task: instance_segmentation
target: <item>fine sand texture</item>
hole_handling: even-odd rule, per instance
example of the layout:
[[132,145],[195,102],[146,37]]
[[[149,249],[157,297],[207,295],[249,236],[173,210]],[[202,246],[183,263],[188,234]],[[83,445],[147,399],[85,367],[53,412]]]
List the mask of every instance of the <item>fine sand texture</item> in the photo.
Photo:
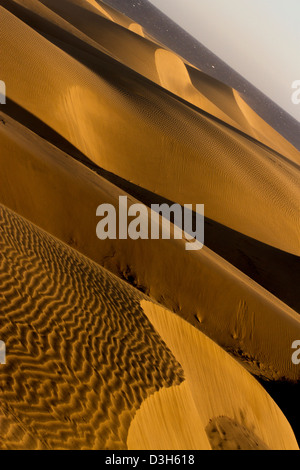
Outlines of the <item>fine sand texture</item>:
[[[280,155],[243,134],[238,133],[236,129],[197,108],[192,107],[144,78],[128,67],[63,29],[47,20],[44,33],[34,27],[39,17],[38,13],[33,14],[29,8],[12,1],[6,8],[2,10],[3,24],[1,31],[1,42],[8,53],[2,56],[1,71],[5,82],[9,84],[8,97],[18,105],[41,120],[99,166],[139,186],[177,203],[205,203],[207,217],[234,230],[268,245],[295,255],[300,253],[299,232],[299,199],[298,168],[289,156]],[[74,15],[77,7],[68,8],[70,1],[54,2],[50,0],[44,0],[41,4],[41,10],[55,3],[51,15],[57,15],[61,18],[63,8]],[[22,74],[15,74],[15,63],[19,64]],[[78,21],[85,17],[78,8]],[[142,42],[143,38],[131,32],[129,33]],[[121,47],[126,42],[117,37]],[[76,22],[76,30],[81,26]],[[110,20],[100,17],[104,22]]]
[[[298,314],[277,298],[205,246],[201,251],[189,252],[185,251],[185,242],[180,240],[99,240],[96,236],[96,207],[102,203],[111,203],[118,210],[118,196],[127,194],[111,183],[9,118],[4,116],[5,124],[0,125],[0,136],[2,145],[1,160],[3,169],[1,176],[0,194],[2,202],[58,238],[129,282],[187,320],[244,362],[257,375],[273,380],[286,379],[298,382],[300,371],[291,361],[291,343],[300,336],[300,320]],[[138,201],[128,195],[128,206]],[[14,187],[10,182],[10,174],[14,173]],[[271,262],[272,253],[266,258]]]
[[[0,105],[0,347],[6,344],[6,364],[0,364],[0,449],[262,449],[296,449],[300,439],[298,394],[288,395],[289,386],[300,392],[300,366],[292,363],[292,343],[300,338],[300,205],[300,153],[249,107],[237,91],[204,74],[153,38],[136,22],[98,0],[0,0],[1,79],[6,83],[6,104]],[[146,219],[150,225],[151,203],[205,204],[205,247],[199,251],[186,251],[185,240],[99,240],[96,235],[98,205],[109,202],[118,210],[119,196],[128,196],[128,207],[138,202],[147,205]],[[281,387],[280,399],[271,391]],[[257,378],[268,386],[259,385]]]
[[[212,431],[206,429],[212,419],[220,415],[235,419],[237,429],[231,429],[228,439],[243,448],[247,442],[251,445],[255,435],[269,447],[276,449],[298,449],[297,443],[290,426],[279,408],[256,381],[224,351],[186,322],[158,305],[118,278],[1,205],[0,210],[0,239],[1,313],[0,334],[6,344],[6,364],[0,367],[1,406],[0,410],[0,449],[110,449],[149,448],[147,428],[155,437],[150,447],[161,441],[161,448],[211,449]],[[247,426],[250,439],[240,437],[239,428]],[[191,432],[184,437],[184,427],[179,426],[182,419]],[[150,420],[147,412],[149,405],[152,411]],[[240,387],[234,386],[237,379]]]

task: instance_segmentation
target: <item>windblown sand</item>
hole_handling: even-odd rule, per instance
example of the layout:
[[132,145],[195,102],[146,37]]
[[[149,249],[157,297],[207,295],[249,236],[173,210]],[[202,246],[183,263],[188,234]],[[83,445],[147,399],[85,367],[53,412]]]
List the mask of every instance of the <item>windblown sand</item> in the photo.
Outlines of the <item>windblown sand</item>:
[[[299,383],[300,368],[291,362],[293,340],[300,339],[299,262],[300,249],[299,184],[300,153],[265,122],[246,104],[236,91],[205,75],[149,36],[139,24],[96,0],[0,0],[1,79],[7,84],[7,104],[0,107],[0,279],[0,339],[6,343],[8,364],[0,366],[0,448],[5,449],[144,449],[297,449],[297,441],[284,414],[251,374],[276,383]],[[96,207],[103,202],[117,206],[119,195],[127,195],[129,203],[167,201],[183,204],[205,204],[206,224],[211,228],[207,244],[200,252],[186,252],[183,240],[97,240],[96,235]],[[299,415],[298,403],[294,403],[295,415]]]
[[[133,288],[96,264],[2,206],[0,210],[1,227],[0,232],[1,319],[0,334],[6,344],[7,352],[6,364],[0,367],[1,400],[0,429],[0,447],[4,449],[126,449],[128,440],[129,448],[149,448],[141,443],[141,436],[147,443],[147,432],[143,430],[143,426],[155,435],[153,446],[164,435],[163,445],[170,449],[175,443],[181,448],[210,448],[205,430],[210,418],[223,413],[240,421],[245,419],[268,444],[279,449],[297,449],[297,444],[286,418],[267,394],[245,370],[210,340],[183,320],[155,304]],[[183,438],[184,428],[179,428],[177,419],[180,414],[188,426],[191,421],[196,438]],[[150,421],[144,409],[152,395],[154,412]],[[176,429],[174,442],[174,432],[165,431],[165,426]],[[157,403],[156,396],[161,391],[163,399]],[[234,389],[234,382],[239,379],[239,388]],[[178,389],[186,380],[187,386]],[[180,399],[186,402],[183,409]]]

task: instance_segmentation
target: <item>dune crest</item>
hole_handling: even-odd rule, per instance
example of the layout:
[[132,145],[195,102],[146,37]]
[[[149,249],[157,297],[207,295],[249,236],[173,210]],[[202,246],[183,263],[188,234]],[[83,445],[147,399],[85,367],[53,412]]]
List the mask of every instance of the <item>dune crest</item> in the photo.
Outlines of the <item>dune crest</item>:
[[174,53],[161,48],[158,48],[155,53],[155,62],[161,86],[162,86],[176,95],[186,100],[199,108],[204,110],[235,127],[239,127],[239,124],[233,120],[220,109],[211,101],[209,100],[194,87],[192,83],[184,61]]
[[[117,187],[12,120],[5,116],[0,129],[2,170],[0,178],[0,200],[5,204],[58,238],[121,277],[132,281],[135,285],[206,333],[216,342],[240,358],[251,371],[270,380],[288,379],[295,382],[299,379],[300,369],[291,362],[291,344],[300,334],[300,324],[299,315],[260,286],[205,246],[201,251],[187,254],[183,240],[98,240],[96,236],[96,209],[100,203],[112,203],[117,209],[119,195],[127,195]],[[14,175],[15,188],[9,184],[12,171]],[[129,205],[138,202],[134,197],[129,197]],[[79,199],[73,197],[80,193]]]
[[[1,30],[4,46],[9,39],[16,45],[4,59],[2,66],[4,79],[11,84],[7,96],[37,117],[67,140],[97,165],[141,187],[177,203],[206,203],[206,216],[230,228],[269,245],[295,255],[300,255],[298,204],[299,194],[298,171],[284,159],[240,135],[234,130],[178,101],[160,89],[103,55],[99,56],[100,61],[90,63],[91,57],[81,58],[81,62],[42,37],[4,9],[4,24]],[[61,97],[65,98],[76,82],[77,90],[87,89],[89,107],[84,105],[84,96],[78,102],[74,102],[75,115],[68,113],[69,119],[65,119],[69,106],[62,112],[57,105]],[[13,71],[13,65],[18,61],[23,71],[21,80]],[[27,83],[34,85],[34,94],[28,94]],[[33,57],[33,65],[28,67],[27,57]],[[55,74],[49,64],[54,61],[56,65]],[[282,230],[283,225],[289,233],[288,239]],[[17,39],[12,31],[18,31]],[[128,86],[133,91],[128,94]],[[87,130],[83,135],[81,129]],[[92,107],[89,96],[93,101]]]
[[103,15],[111,21],[114,22],[114,20],[110,14],[108,13],[107,9],[104,8],[100,3],[95,0],[87,0],[89,4],[96,9]]
[[145,36],[143,29],[139,24],[135,23],[131,23],[129,27],[129,30],[137,34],[142,37],[146,37]]
[[[215,416],[226,416],[251,430],[271,449],[298,449],[297,443],[286,419],[277,406],[270,398],[262,387],[233,359],[214,343],[190,325],[177,316],[172,315],[163,308],[152,303],[142,300],[141,304],[147,316],[183,368],[188,387],[192,396],[200,418],[205,428]],[[143,417],[143,404],[131,425],[128,439],[131,440],[131,432],[137,433],[145,417],[144,426],[147,426],[147,411]],[[152,396],[151,402],[159,407],[159,392],[156,396]],[[140,420],[134,431],[132,430],[136,420]],[[280,430],[279,434],[276,430],[277,425]],[[237,378],[239,386],[235,386]]]
[[[0,108],[0,345],[7,354],[6,363],[0,366],[0,449],[121,449],[132,448],[183,449],[297,449],[297,444],[290,423],[299,439],[299,403],[300,367],[292,362],[293,345],[300,337],[299,262],[300,258],[299,175],[300,153],[262,119],[246,103],[237,92],[194,67],[153,38],[137,23],[99,0],[0,0],[1,79],[6,85],[6,102]],[[100,204],[113,204],[118,219],[119,196],[127,197],[128,207],[140,202],[146,206],[144,213],[150,220],[150,204],[205,204],[205,246],[198,252],[185,251],[185,240],[97,239],[96,229],[99,216],[96,211]],[[264,391],[253,375],[264,384]]]

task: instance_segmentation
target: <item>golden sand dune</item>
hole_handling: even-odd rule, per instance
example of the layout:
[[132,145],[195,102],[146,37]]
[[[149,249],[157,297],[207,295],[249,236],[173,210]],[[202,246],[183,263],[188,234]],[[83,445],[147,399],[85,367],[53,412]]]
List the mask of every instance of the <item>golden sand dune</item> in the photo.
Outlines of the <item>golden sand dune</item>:
[[[275,380],[287,378],[294,381],[299,379],[299,368],[291,363],[291,344],[300,334],[300,319],[296,313],[206,247],[199,252],[186,252],[183,240],[109,240],[101,241],[96,238],[96,209],[100,203],[111,203],[118,209],[118,195],[127,194],[6,116],[0,128],[1,156],[0,199],[3,203],[121,277],[131,280],[138,287],[206,333],[218,343],[242,359],[252,372],[267,378]],[[10,182],[10,174],[14,174],[14,187]],[[129,197],[129,205],[135,202],[134,198]]]
[[136,411],[147,396],[162,387],[167,387],[181,383],[184,375],[181,367],[146,318],[140,305],[141,295],[79,254],[63,245],[7,210],[1,206],[0,211],[1,227],[0,231],[1,249],[0,261],[1,291],[1,321],[0,334],[6,344],[6,364],[0,368],[1,405],[0,444],[1,449],[45,449],[125,448],[128,428]]
[[[267,244],[293,254],[299,254],[299,208],[296,202],[299,198],[298,171],[284,158],[238,133],[232,128],[186,105],[94,48],[85,44],[91,53],[75,49],[45,37],[4,9],[1,33],[3,46],[9,51],[2,63],[3,78],[9,84],[8,97],[40,119],[80,150],[92,161],[104,168],[140,186],[178,203],[205,203],[208,217],[233,229]],[[14,74],[14,63],[19,63],[23,75]],[[282,227],[290,234],[287,238]]]
[[[134,70],[157,83],[175,94],[255,138],[256,138],[300,164],[299,152],[261,119],[258,115],[249,108],[237,92],[202,73],[198,70],[185,64],[183,60],[171,51],[163,49],[145,33],[141,27],[115,10],[94,0],[66,0],[62,3],[55,0],[44,0],[38,3],[34,0],[13,0],[15,8],[19,5],[25,6],[45,18],[51,18],[51,22],[61,23],[62,19],[66,20],[62,30],[73,27],[73,34],[77,36],[79,31],[86,34],[85,41],[92,39],[100,46],[102,51],[104,46],[106,52]],[[126,28],[142,37],[146,37],[148,41],[142,41],[129,33]],[[32,19],[28,13],[27,22],[31,23]],[[15,12],[14,7],[10,4],[10,9]],[[23,12],[20,17],[25,17]],[[76,25],[77,35],[74,29]]]
[[214,116],[231,125],[239,128],[238,122],[232,119],[226,114],[211,100],[205,96],[192,84],[187,67],[186,66],[182,59],[172,52],[159,48],[155,53],[156,66],[159,77],[159,81],[162,86],[176,95],[186,100],[196,106],[208,112]]
[[[140,25],[97,0],[0,0],[1,77],[7,85],[7,103],[0,108],[0,340],[7,342],[7,365],[0,365],[0,449],[88,449],[93,448],[126,449],[297,449],[296,441],[286,417],[248,371],[275,384],[299,383],[300,367],[292,363],[292,343],[300,337],[298,280],[300,247],[299,186],[300,153],[268,125],[244,102],[237,92],[202,73],[150,37]],[[172,201],[182,204],[204,204],[209,245],[198,252],[186,251],[183,240],[99,240],[96,236],[96,208],[104,202],[118,207],[118,197],[128,196],[128,204]],[[289,416],[298,416],[297,402]]]
[[[300,164],[299,151],[269,125],[255,112],[249,107],[237,91],[218,81],[194,68],[187,65],[187,68],[192,85],[205,97],[212,102],[216,103],[227,117],[223,120],[231,124],[230,120],[234,121],[234,126],[246,134],[273,149],[289,159],[298,165]],[[218,117],[218,114],[214,112],[212,108],[208,108],[204,107],[203,109]]]
[[[191,422],[192,429],[203,437],[190,442],[186,439],[183,444],[184,448],[211,448],[204,428],[221,413],[234,420],[238,426],[246,426],[270,447],[276,449],[298,449],[291,427],[279,409],[266,393],[244,369],[197,330],[148,299],[136,290],[76,252],[7,209],[0,206],[0,241],[1,313],[0,334],[6,344],[7,353],[6,364],[0,367],[1,404],[0,409],[0,449],[126,449],[128,436],[130,447],[139,448],[139,436],[134,437],[136,424],[134,418],[138,409],[137,422],[143,427],[144,404],[155,393],[163,393],[163,406],[154,398],[155,422],[157,436],[164,432],[165,414],[174,414],[168,425],[178,427],[177,415]],[[198,414],[183,413],[178,395],[187,398]],[[164,435],[166,449],[172,446],[172,433]],[[187,387],[178,389],[179,385],[185,383]],[[233,384],[239,380],[239,390]],[[236,441],[241,444],[237,432]],[[172,391],[164,396],[167,389]]]
[[81,2],[84,7],[86,8],[88,7],[87,3],[98,11],[103,16],[106,18],[110,19],[109,20],[114,22],[114,21],[113,17],[109,14],[108,8],[106,8],[106,9],[101,6],[100,3],[95,0],[89,0],[86,2]]
[[132,31],[137,34],[143,37],[145,37],[145,35],[143,29],[139,24],[135,23],[131,23],[129,27],[129,30]]
[[[151,302],[142,300],[141,304],[147,316],[183,368],[186,381],[179,386],[161,390],[156,393],[145,401],[138,412],[129,430],[128,443],[131,448],[136,448],[136,442],[140,443],[141,448],[167,448],[167,442],[175,426],[173,448],[186,448],[183,444],[189,445],[188,440],[184,443],[185,427],[180,430],[176,418],[176,409],[171,407],[172,395],[175,395],[174,403],[179,403],[181,409],[184,402],[187,408],[193,405],[190,416],[194,417],[207,424],[205,428],[208,439],[213,443],[210,430],[208,428],[211,421],[214,423],[222,417],[232,420],[236,427],[226,439],[226,429],[225,424],[223,440],[232,441],[231,445],[246,450],[246,446],[276,448],[284,448],[286,439],[289,434],[289,425],[281,422],[282,435],[272,435],[268,416],[274,416],[274,404],[270,401],[268,396],[249,374],[224,352],[207,338],[181,319]],[[162,412],[162,408],[164,416],[163,425],[161,432],[154,432],[157,427],[156,421]],[[242,440],[240,434],[242,429],[248,432],[248,436]],[[228,386],[230,391],[229,396],[225,391]],[[235,386],[237,376],[239,386]],[[186,437],[190,436],[187,431]]]
[[[63,30],[73,28],[73,33],[77,36],[79,31],[86,34],[84,41],[90,42],[91,38],[102,50],[105,46],[105,52],[139,73],[193,104],[225,122],[237,128],[283,154],[295,162],[300,163],[299,152],[289,143],[261,119],[255,112],[251,110],[237,92],[230,88],[211,78],[185,63],[182,59],[172,52],[164,49],[145,33],[141,27],[115,10],[94,0],[67,0],[60,2],[53,0],[44,0],[38,3],[34,0],[13,0],[13,4],[9,4],[11,11],[16,11],[18,4],[27,7],[29,11],[26,21],[32,24],[32,18],[30,12],[36,12],[44,18],[50,19],[56,24],[65,21]],[[148,39],[144,41],[132,35],[130,31]],[[48,29],[49,25],[43,25],[43,29]],[[24,17],[23,11],[20,18]],[[76,25],[77,34],[74,30]]]

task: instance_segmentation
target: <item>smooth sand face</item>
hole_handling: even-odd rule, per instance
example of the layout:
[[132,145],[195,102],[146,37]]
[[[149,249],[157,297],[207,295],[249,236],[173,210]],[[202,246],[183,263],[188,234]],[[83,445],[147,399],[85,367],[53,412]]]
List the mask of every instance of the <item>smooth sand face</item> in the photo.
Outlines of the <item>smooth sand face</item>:
[[[198,438],[202,442],[200,446],[205,448],[207,444],[207,435],[201,432],[201,425],[210,437],[209,423],[219,417],[227,417],[237,424],[231,433],[231,440],[242,447],[249,444],[249,439],[241,439],[240,432],[241,428],[249,429],[253,435],[258,437],[257,447],[265,447],[286,449],[291,445],[293,438],[289,431],[289,424],[267,394],[246,371],[211,341],[181,319],[171,314],[162,308],[150,302],[142,301],[142,306],[149,319],[180,363],[185,373],[185,382],[178,387],[172,387],[166,392],[162,390],[146,400],[137,414],[129,430],[128,443],[129,447],[134,448],[137,440],[140,449],[164,448],[168,437],[172,443],[170,449],[176,449],[181,444],[175,440],[181,435],[177,428],[178,422],[174,417],[178,403],[181,410],[187,409],[187,415],[191,422],[190,434],[196,434],[196,449]],[[183,428],[181,433],[187,437],[180,439],[184,449],[194,441],[188,437],[189,432]],[[272,433],[270,423],[276,421],[282,430],[282,434]],[[159,423],[160,419],[167,424],[163,427],[161,444],[159,444],[161,436],[155,429],[160,429]],[[192,428],[196,424],[200,427],[199,431]],[[178,420],[182,419],[181,411],[178,416]],[[298,447],[295,440],[293,449]],[[235,386],[237,379],[240,386]],[[185,405],[180,404],[180,398]],[[174,421],[175,429],[171,426]],[[186,421],[185,426],[189,427]]]
[[[0,205],[1,235],[0,275],[2,279],[0,301],[6,320],[1,322],[0,333],[7,346],[6,364],[0,368],[1,392],[1,433],[0,448],[5,449],[104,449],[149,448],[140,441],[143,435],[149,443],[143,420],[149,397],[153,396],[153,420],[147,420],[147,426],[157,425],[156,438],[165,435],[160,448],[210,449],[210,444],[203,424],[208,424],[208,418],[221,414],[239,419],[236,414],[243,416],[243,422],[274,449],[298,449],[292,430],[280,410],[249,374],[223,351],[198,331],[107,271]],[[239,379],[239,391],[234,391],[232,378]],[[18,273],[18,282],[12,279],[11,272]],[[166,435],[164,426],[173,431]],[[150,448],[157,442],[150,439]]]
[[227,123],[235,127],[239,128],[239,124],[231,118],[220,109],[210,100],[206,97],[193,85],[186,65],[182,59],[173,53],[160,48],[155,51],[155,61],[160,83],[163,87],[178,96]]
[[145,37],[143,30],[143,29],[139,24],[135,23],[131,23],[129,27],[129,30],[132,31],[137,34],[143,37]]
[[[4,16],[11,26],[2,32],[4,43],[17,30],[19,35],[14,39],[15,48],[4,58],[3,71],[5,80],[10,82],[10,93],[18,104],[36,116],[74,145],[91,160],[102,167],[144,188],[180,204],[206,202],[206,216],[223,225],[262,242],[295,255],[299,255],[299,222],[298,211],[299,187],[297,180],[297,170],[285,159],[265,149],[220,123],[193,110],[156,87],[144,82],[119,64],[112,62],[103,62],[101,67],[88,56],[82,56],[81,62],[62,51],[4,10]],[[23,71],[21,80],[13,71],[13,64],[19,60]],[[36,84],[32,93],[28,93],[27,83]],[[51,63],[57,64],[55,73],[48,68]],[[29,67],[26,57],[33,57],[33,64]],[[289,237],[285,237],[282,227],[289,233]],[[125,92],[128,85],[134,93]]]
[[[112,16],[108,13],[108,9],[103,8],[99,3],[94,0],[87,0],[89,4],[93,7],[98,11],[99,11],[101,15],[102,15],[106,18],[113,22],[114,20]],[[84,3],[83,4],[84,6]]]
[[[1,206],[0,240],[4,249],[0,251],[1,301],[0,331],[8,347],[8,363],[0,372],[4,387],[0,398],[13,403],[11,414],[0,410],[0,448],[162,448],[178,449],[297,448],[292,431],[281,411],[247,371],[226,353],[230,352],[252,373],[270,381],[299,382],[300,368],[291,362],[291,344],[300,337],[299,315],[282,300],[300,311],[297,278],[299,270],[299,153],[254,113],[235,91],[210,78],[149,38],[141,27],[116,11],[94,1],[72,0],[13,0],[1,8],[0,40],[4,50],[0,78],[7,83],[7,106],[0,109],[0,203],[19,215]],[[181,203],[204,203],[206,216],[214,234],[214,245],[220,254],[224,243],[235,252],[236,265],[244,264],[246,275],[206,246],[199,252],[187,253],[181,240],[97,240],[96,235],[96,207],[103,202],[118,206],[118,196],[127,194],[130,204],[158,197]],[[47,234],[21,219],[20,215],[43,229]],[[108,271],[128,281],[126,285]],[[16,387],[22,378],[27,387]],[[108,336],[117,338],[112,347]],[[23,74],[16,73],[16,63]]]
[[[175,311],[227,349],[240,356],[250,370],[269,379],[276,380],[286,378],[295,381],[299,379],[299,368],[291,363],[291,344],[300,334],[299,316],[295,312],[206,247],[199,252],[186,252],[184,242],[171,240],[113,240],[101,241],[96,238],[96,209],[100,203],[110,203],[118,208],[118,196],[125,193],[68,156],[6,117],[6,123],[0,127],[2,147],[1,157],[3,170],[1,174],[0,197],[5,204],[65,242],[125,279],[133,277],[136,286],[141,288],[167,307]],[[9,178],[13,171],[15,184],[11,186]],[[136,202],[133,198],[129,198],[129,204]]]

